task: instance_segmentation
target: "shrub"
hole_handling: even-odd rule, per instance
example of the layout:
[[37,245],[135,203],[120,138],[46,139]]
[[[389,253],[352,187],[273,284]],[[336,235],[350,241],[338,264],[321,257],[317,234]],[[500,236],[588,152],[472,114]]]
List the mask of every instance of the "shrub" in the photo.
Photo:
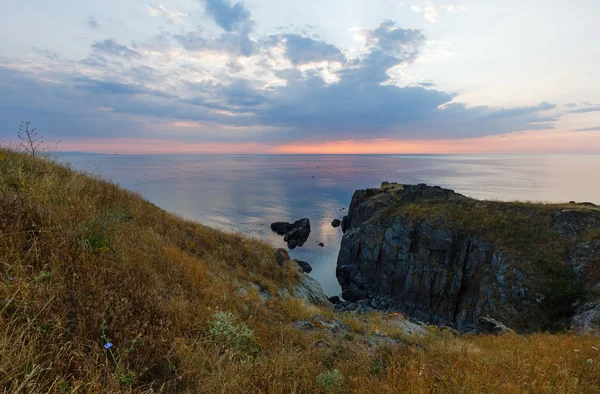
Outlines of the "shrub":
[[209,332],[213,339],[223,347],[235,349],[241,353],[252,356],[256,356],[260,353],[260,349],[253,332],[245,323],[236,324],[237,316],[230,312],[219,312],[214,315]]
[[318,384],[322,388],[324,392],[329,393],[334,393],[341,392],[343,387],[344,378],[337,368],[332,371],[327,371],[320,374],[315,378]]

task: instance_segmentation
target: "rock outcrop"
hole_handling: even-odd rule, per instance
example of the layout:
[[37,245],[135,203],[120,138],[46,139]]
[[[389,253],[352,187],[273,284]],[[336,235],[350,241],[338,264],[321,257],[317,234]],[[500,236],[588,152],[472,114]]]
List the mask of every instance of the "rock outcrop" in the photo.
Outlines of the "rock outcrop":
[[[380,189],[356,190],[347,215],[342,222],[344,234],[338,258],[336,273],[345,300],[356,303],[365,300],[371,307],[401,311],[422,321],[463,331],[479,331],[504,332],[510,327],[522,331],[541,329],[555,323],[553,319],[563,320],[561,324],[568,324],[569,316],[555,315],[556,310],[573,304],[572,293],[558,294],[564,287],[582,285],[589,287],[598,283],[600,254],[599,241],[585,238],[600,225],[600,211],[593,207],[578,207],[566,211],[542,205],[488,202],[471,199],[447,189],[422,185],[404,185],[384,183]],[[522,240],[516,235],[525,230],[524,237],[544,231],[549,245],[560,245],[551,249],[538,239]],[[468,215],[483,215],[489,211],[500,219],[488,221]],[[467,224],[471,219],[484,224],[482,232]],[[530,228],[522,229],[528,222],[540,224],[539,232]],[[573,267],[573,275],[564,273]],[[551,286],[557,286],[558,291],[550,291]],[[504,219],[513,215],[514,221]],[[498,225],[501,218],[504,228]]]
[[271,224],[271,229],[278,234],[284,236],[284,240],[287,244],[289,249],[293,249],[297,247],[300,247],[307,241],[311,231],[310,222],[308,218],[303,218],[293,223],[281,222],[276,222]]

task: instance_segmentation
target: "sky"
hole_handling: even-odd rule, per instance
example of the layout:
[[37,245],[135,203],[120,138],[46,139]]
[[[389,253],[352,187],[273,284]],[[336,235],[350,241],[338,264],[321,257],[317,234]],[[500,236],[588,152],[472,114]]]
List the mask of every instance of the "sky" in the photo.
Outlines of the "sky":
[[14,139],[21,120],[30,120],[49,143],[59,143],[59,150],[110,153],[496,153],[517,152],[600,153],[600,26],[597,22],[600,6],[598,0],[305,0],[301,1],[263,0],[85,0],[2,0],[0,19],[0,133]]

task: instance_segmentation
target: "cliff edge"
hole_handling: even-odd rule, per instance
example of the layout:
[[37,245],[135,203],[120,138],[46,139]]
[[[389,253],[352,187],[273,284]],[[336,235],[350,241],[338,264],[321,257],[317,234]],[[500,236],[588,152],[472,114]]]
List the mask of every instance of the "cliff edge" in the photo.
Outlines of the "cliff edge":
[[572,327],[579,332],[600,332],[600,307],[597,292],[600,288],[600,207],[590,203],[542,204],[476,200],[437,186],[396,184],[384,182],[379,189],[356,190],[342,225],[344,233],[337,263],[336,275],[342,287],[344,300],[355,302],[367,299],[371,305],[380,309],[398,310],[431,324],[454,327],[461,331],[486,331],[487,318],[493,318],[521,332]]

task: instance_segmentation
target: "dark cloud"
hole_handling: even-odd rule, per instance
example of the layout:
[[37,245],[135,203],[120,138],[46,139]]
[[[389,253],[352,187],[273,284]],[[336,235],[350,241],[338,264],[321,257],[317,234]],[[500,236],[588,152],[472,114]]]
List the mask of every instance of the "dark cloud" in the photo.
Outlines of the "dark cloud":
[[236,55],[249,56],[254,53],[255,49],[254,41],[251,39],[250,34],[254,29],[254,22],[251,18],[250,12],[240,3],[233,4],[226,0],[201,0],[205,5],[206,14],[219,26],[226,32],[217,37],[208,38],[204,37],[201,30],[174,35],[174,37],[187,51],[221,51]]
[[290,60],[295,65],[321,61],[327,61],[344,62],[345,58],[340,49],[333,45],[320,40],[315,39],[297,34],[278,34],[280,35],[271,36],[269,40],[271,44],[276,43],[281,43],[285,45],[286,49],[286,55]]
[[99,23],[95,17],[91,16],[90,16],[86,22],[86,25],[93,29],[99,30],[100,28],[100,27]]
[[143,56],[138,51],[133,48],[128,47],[124,45],[119,44],[111,39],[104,39],[106,40],[98,41],[94,42],[91,46],[94,52],[117,57],[121,57],[129,60],[134,59],[139,59]]
[[232,4],[226,0],[203,0],[206,12],[221,28],[228,32],[231,32],[235,30],[244,30],[248,29],[248,26],[253,24],[250,17],[250,12],[240,3]]
[[577,129],[574,131],[581,132],[596,131],[600,131],[600,126],[596,126],[598,127],[594,127],[584,128]]

